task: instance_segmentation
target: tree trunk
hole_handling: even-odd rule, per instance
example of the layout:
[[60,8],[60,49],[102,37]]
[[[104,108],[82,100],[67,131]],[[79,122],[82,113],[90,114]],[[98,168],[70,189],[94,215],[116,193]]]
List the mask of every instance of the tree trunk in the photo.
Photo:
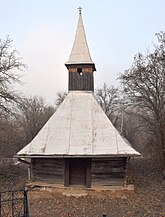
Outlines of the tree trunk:
[[163,119],[159,120],[161,119],[157,120],[156,128],[155,139],[157,141],[156,144],[157,142],[156,147],[156,153],[157,151],[156,155],[157,154],[161,169],[164,170],[165,170],[165,144],[164,139],[165,139],[163,123],[162,124]]

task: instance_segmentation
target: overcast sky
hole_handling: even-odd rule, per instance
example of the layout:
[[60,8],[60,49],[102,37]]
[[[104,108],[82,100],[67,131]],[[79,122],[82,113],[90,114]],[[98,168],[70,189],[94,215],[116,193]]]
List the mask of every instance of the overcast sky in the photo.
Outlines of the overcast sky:
[[19,89],[28,95],[40,95],[44,97],[48,103],[53,103],[56,97],[56,93],[59,91],[67,90],[67,84],[68,74],[64,64],[68,60],[73,43],[78,20],[78,7],[82,5],[83,9],[82,14],[89,48],[92,58],[95,63],[97,71],[95,74],[95,87],[101,87],[105,81],[108,85],[119,85],[116,79],[121,72],[130,67],[134,56],[138,51],[144,52],[148,47],[152,47],[152,44],[155,40],[155,33],[165,29],[165,0],[104,0],[100,1],[92,0],[63,0],[59,1],[55,0],[0,0],[0,38],[2,39],[9,35],[13,40],[13,48],[19,50],[24,62],[28,65],[28,69],[23,74],[22,80],[25,84]]

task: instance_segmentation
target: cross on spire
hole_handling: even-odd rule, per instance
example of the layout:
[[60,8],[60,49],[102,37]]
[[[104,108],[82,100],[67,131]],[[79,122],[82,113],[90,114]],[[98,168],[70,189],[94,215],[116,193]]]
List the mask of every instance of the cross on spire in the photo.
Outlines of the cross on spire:
[[80,5],[78,9],[79,11],[79,15],[83,14],[82,13],[82,9],[83,9]]

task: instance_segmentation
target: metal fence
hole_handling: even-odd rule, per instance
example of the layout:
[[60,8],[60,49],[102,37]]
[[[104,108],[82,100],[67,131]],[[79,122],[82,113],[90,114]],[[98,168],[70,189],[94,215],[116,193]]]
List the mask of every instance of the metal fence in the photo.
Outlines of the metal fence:
[[27,190],[16,190],[12,191],[8,191],[0,192],[0,217],[29,217],[28,202],[27,194]]

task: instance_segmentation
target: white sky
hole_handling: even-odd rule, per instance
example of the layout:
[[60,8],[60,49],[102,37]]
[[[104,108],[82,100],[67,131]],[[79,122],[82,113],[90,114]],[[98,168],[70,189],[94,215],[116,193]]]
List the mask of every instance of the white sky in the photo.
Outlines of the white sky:
[[59,1],[55,0],[0,0],[0,38],[3,39],[8,34],[13,40],[13,48],[19,50],[24,62],[28,65],[28,69],[23,74],[22,80],[25,84],[18,88],[25,94],[32,95],[40,95],[44,97],[47,102],[53,103],[57,92],[63,90],[67,90],[68,75],[64,63],[68,60],[72,47],[78,20],[78,12],[77,8],[81,5],[83,8],[83,19],[89,48],[92,58],[95,63],[97,71],[95,74],[95,87],[101,87],[104,82],[110,85],[118,85],[117,77],[119,73],[130,67],[134,56],[139,51],[144,52],[146,48],[151,47],[155,37],[155,33],[165,29],[165,0],[112,0],[95,1],[93,0],[63,0]]

